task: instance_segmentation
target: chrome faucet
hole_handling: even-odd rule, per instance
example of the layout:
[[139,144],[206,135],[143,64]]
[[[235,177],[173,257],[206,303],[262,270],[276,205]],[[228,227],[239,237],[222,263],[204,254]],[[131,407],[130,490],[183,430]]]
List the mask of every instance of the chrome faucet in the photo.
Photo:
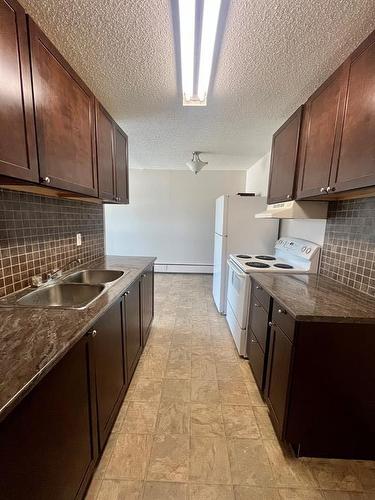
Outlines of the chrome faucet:
[[61,276],[63,271],[67,268],[72,264],[76,262],[76,263],[81,264],[81,259],[79,258],[75,258],[65,264],[60,268],[52,272],[47,274],[47,282],[49,282]]

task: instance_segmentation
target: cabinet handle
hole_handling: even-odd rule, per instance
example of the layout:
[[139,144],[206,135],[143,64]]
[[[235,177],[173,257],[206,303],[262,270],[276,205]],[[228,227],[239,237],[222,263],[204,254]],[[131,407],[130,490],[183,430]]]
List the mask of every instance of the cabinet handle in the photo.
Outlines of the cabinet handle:
[[278,309],[278,313],[281,314],[286,314],[286,311],[281,309]]
[[327,193],[327,188],[322,187],[320,190],[321,193],[324,194],[322,193]]
[[261,306],[255,302],[254,301],[254,306],[258,308]]
[[257,341],[256,340],[252,338],[251,341],[251,343],[257,343]]
[[337,189],[334,187],[332,187],[328,186],[326,191],[328,192],[326,193],[333,192]]
[[126,291],[124,295],[127,296],[128,296],[130,292],[128,291]]
[[92,332],[92,337],[95,337],[97,334],[97,330],[94,329]]
[[41,179],[42,181],[43,182],[47,184],[50,184],[51,182],[51,178],[47,176]]
[[269,327],[273,327],[274,325],[274,324],[271,320],[268,324]]
[[258,285],[256,287],[257,290],[262,290],[262,287]]
[[286,197],[288,200],[291,199],[291,195],[289,193]]

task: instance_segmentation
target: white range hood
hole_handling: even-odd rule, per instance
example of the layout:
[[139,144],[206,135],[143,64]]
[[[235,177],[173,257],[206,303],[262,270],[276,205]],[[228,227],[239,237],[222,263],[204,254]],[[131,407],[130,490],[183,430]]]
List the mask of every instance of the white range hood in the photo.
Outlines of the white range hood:
[[327,219],[328,202],[310,201],[289,201],[287,202],[283,202],[270,205],[267,205],[267,209],[263,212],[259,213],[254,216],[257,218],[282,219]]

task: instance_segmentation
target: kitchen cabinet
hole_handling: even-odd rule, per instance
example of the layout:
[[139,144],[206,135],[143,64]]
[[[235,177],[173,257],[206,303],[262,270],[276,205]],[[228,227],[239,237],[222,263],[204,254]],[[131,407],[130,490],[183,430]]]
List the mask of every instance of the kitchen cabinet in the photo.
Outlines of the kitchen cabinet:
[[140,279],[137,279],[124,294],[124,313],[125,335],[125,348],[126,356],[127,378],[128,384],[130,382],[142,351],[142,334],[140,292]]
[[0,98],[1,102],[0,111],[0,175],[37,182],[39,178],[37,158],[33,108],[26,15],[22,7],[15,0],[0,0]]
[[29,17],[29,28],[34,99],[39,168],[42,183],[49,186],[91,196],[98,197],[95,140],[95,117],[94,96],[91,92],[35,23]]
[[128,177],[128,137],[117,124],[114,124],[114,132],[115,154],[115,167],[116,189],[116,201],[123,204],[129,204]]
[[142,339],[143,347],[146,345],[149,335],[154,314],[154,267],[152,266],[146,270],[142,276],[141,285],[142,321]]
[[286,420],[287,398],[290,365],[291,361],[292,343],[282,330],[275,324],[271,329],[270,342],[265,393],[265,398],[270,411],[270,416],[277,434],[280,439],[282,439]]
[[98,424],[99,442],[100,450],[103,449],[116,417],[126,391],[126,375],[125,350],[122,320],[122,299],[120,299],[105,312],[95,324],[92,331],[95,363],[97,414]]
[[92,338],[85,335],[22,401],[15,409],[0,425],[0,464],[1,468],[0,483],[1,497],[8,500],[26,498],[42,500],[82,498],[93,471],[97,457],[95,403],[95,382],[92,364]]
[[270,297],[261,286],[252,279],[251,282],[251,295],[249,313],[249,319],[247,333],[247,356],[249,360],[249,364],[254,376],[255,380],[262,395],[264,391],[265,377],[268,356],[269,342],[269,333],[270,329],[269,325],[271,312],[271,304],[272,302]]
[[374,140],[375,118],[374,98],[375,92],[375,31],[358,48],[350,57],[348,63],[348,76],[346,88],[346,97],[338,162],[333,170],[330,184],[337,192],[371,186],[375,186],[375,144]]
[[96,100],[96,132],[97,154],[98,181],[99,193],[99,197],[105,201],[114,202],[116,197],[115,176],[114,149],[114,128],[112,118],[100,103]]
[[[269,295],[270,327],[267,333],[265,351],[260,340],[265,330],[265,315],[257,311],[264,306],[252,291],[252,305],[249,311],[254,315],[254,303],[258,304],[254,318],[250,315],[248,338],[248,357],[255,379],[268,407],[270,418],[278,438],[290,445],[298,456],[357,459],[374,460],[375,438],[375,422],[374,393],[375,375],[373,368],[374,336],[374,324],[347,322],[347,317],[338,315],[337,320],[325,321],[324,317],[315,317],[313,310],[310,318],[298,320],[282,306],[283,294],[282,289],[275,287],[275,295]],[[258,281],[252,277],[252,289],[261,295],[264,304],[267,293],[260,284],[267,278],[260,277]],[[261,382],[264,371],[266,372],[263,392]]]
[[115,122],[100,103],[96,100],[96,131],[97,153],[99,197],[105,201],[126,204],[129,202],[128,186],[128,140],[127,136]]
[[345,81],[347,74],[347,66],[344,64],[310,97],[304,107],[298,168],[298,182],[297,199],[326,194],[332,190],[331,181],[331,174],[337,163],[339,148],[339,135],[342,122],[345,94]]
[[273,135],[271,155],[269,184],[268,189],[268,204],[291,200],[294,198],[295,185],[295,177],[302,113],[302,105]]

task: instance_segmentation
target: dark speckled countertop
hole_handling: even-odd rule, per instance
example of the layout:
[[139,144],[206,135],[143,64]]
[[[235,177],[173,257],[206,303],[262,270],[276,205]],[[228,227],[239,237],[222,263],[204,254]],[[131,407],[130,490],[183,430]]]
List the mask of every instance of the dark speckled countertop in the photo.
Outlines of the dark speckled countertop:
[[320,275],[302,274],[260,273],[255,272],[250,275],[293,316],[293,318],[299,321],[360,323],[375,324],[375,299],[362,293]]
[[90,328],[101,315],[116,301],[129,286],[149,265],[156,260],[152,257],[130,257],[108,256],[74,269],[113,269],[125,271],[125,275],[115,282],[92,304],[83,310],[24,307],[0,307],[0,420],[4,418],[9,412],[36,384]]

